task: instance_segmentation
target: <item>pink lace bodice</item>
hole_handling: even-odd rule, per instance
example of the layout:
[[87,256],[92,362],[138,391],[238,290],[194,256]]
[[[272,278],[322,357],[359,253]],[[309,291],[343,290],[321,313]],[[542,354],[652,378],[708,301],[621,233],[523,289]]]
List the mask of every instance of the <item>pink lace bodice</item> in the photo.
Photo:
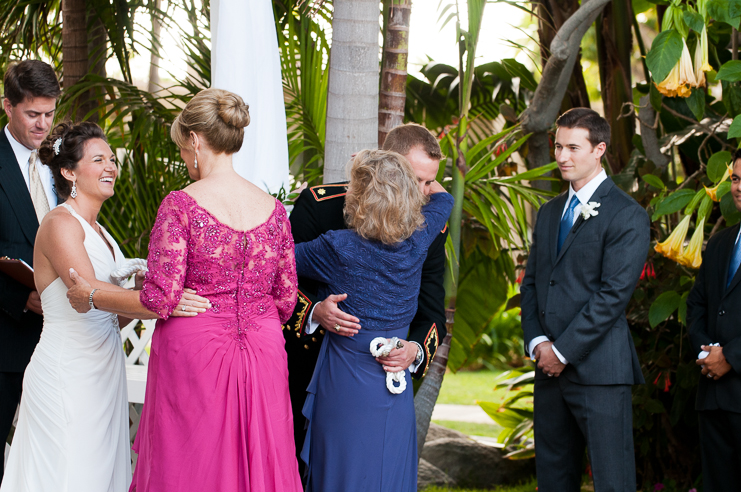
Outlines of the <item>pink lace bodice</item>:
[[249,320],[266,312],[274,305],[277,309],[281,324],[285,323],[292,314],[297,297],[297,281],[293,240],[286,212],[282,204],[276,200],[276,208],[266,222],[248,231],[237,231],[222,223],[184,191],[174,191],[162,201],[150,238],[148,268],[140,298],[143,305],[166,320],[178,304],[185,287],[190,288],[211,301],[213,313],[237,314],[237,335],[256,326]]

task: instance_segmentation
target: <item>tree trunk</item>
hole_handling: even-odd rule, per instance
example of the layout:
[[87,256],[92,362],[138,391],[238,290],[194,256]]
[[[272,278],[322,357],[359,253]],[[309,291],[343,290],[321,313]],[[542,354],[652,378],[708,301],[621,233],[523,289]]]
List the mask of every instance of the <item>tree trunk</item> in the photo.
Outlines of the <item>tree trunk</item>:
[[[421,456],[431,420],[431,415],[437,400],[444,376],[447,364],[450,347],[450,343],[452,336],[452,323],[449,319],[447,323],[447,334],[438,348],[423,380],[414,397],[414,402],[416,421],[416,425],[418,444],[418,456]],[[452,313],[446,313],[447,315],[452,317]]]
[[63,76],[62,80],[64,89],[68,90],[87,73],[88,63],[88,48],[87,25],[86,4],[85,0],[63,0],[63,26],[62,30],[63,42]]
[[[107,39],[105,27],[99,19],[91,17],[95,15],[93,9],[88,9],[85,0],[63,0],[63,26],[62,30],[63,58],[63,72],[62,83],[66,92],[88,73],[105,76],[105,70]],[[73,112],[69,115],[77,122],[82,121],[89,112],[93,111],[98,105],[96,91],[89,91],[76,98]],[[91,114],[88,120],[98,122],[98,112]]]
[[[579,7],[579,0],[540,0],[538,4],[539,24],[538,31],[542,66],[544,68],[550,55],[550,46],[558,30],[563,24]],[[579,52],[574,66],[568,88],[561,105],[561,113],[575,107],[591,107],[581,65],[581,56]]]
[[632,113],[629,117],[620,118],[623,104],[633,102],[631,75],[632,23],[633,14],[630,0],[614,0],[605,7],[597,23],[597,42],[604,114],[611,127],[611,142],[606,157],[613,173],[618,173],[627,165],[633,150],[632,138],[635,134],[635,119]]
[[159,12],[161,8],[161,0],[154,0],[154,9],[157,11],[151,15],[152,29],[152,38],[151,43],[152,47],[150,57],[150,63],[148,85],[148,92],[153,93],[161,89],[161,84],[159,74],[160,57],[159,54],[160,50],[161,24],[159,18]]
[[386,0],[385,29],[378,117],[379,122],[378,133],[378,147],[382,146],[389,131],[403,123],[406,92],[408,49],[410,18],[412,6],[410,0]]
[[335,0],[334,9],[327,109],[324,178],[326,184],[346,180],[346,165],[352,154],[364,149],[374,149],[378,147],[378,125],[379,55],[378,35],[379,29],[379,5],[377,0]]
[[550,46],[551,55],[543,71],[542,77],[529,106],[520,116],[523,132],[533,134],[528,143],[528,163],[531,168],[546,165],[551,162],[548,139],[548,132],[558,116],[563,98],[566,93],[577,58],[579,54],[581,41],[585,33],[604,7],[611,0],[584,0],[579,8],[559,29]]

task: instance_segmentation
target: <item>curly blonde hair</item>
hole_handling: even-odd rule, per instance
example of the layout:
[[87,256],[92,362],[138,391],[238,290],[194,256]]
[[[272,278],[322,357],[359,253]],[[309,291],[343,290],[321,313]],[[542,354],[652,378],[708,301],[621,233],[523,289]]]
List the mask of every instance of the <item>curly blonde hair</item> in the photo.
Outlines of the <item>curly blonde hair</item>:
[[357,154],[351,164],[350,173],[350,181],[345,202],[344,213],[348,227],[355,230],[361,237],[371,240],[376,240],[388,245],[396,244],[408,238],[424,225],[425,220],[421,210],[427,199],[418,186],[418,180],[409,162],[401,155],[395,152],[380,150],[363,150]]

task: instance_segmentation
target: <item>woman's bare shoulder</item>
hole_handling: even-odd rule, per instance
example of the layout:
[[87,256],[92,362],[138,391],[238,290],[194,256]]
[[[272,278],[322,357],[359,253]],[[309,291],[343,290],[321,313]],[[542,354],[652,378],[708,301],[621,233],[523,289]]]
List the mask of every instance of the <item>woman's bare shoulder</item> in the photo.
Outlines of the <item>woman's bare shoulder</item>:
[[81,224],[65,207],[57,207],[46,214],[37,232],[37,239],[43,244],[53,245],[56,247],[61,245],[80,242],[84,241],[85,234]]

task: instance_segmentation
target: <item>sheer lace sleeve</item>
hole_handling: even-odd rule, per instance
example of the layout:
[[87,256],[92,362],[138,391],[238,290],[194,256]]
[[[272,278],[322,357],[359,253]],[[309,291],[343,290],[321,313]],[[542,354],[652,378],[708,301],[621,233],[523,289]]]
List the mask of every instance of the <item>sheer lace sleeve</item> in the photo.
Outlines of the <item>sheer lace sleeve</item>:
[[178,304],[183,292],[187,266],[189,228],[188,226],[187,203],[179,197],[178,192],[172,192],[161,203],[150,238],[148,260],[148,268],[140,295],[142,305],[162,318],[167,319]]
[[293,237],[292,236],[290,223],[282,204],[278,202],[275,207],[280,207],[279,212],[277,215],[281,235],[281,239],[278,264],[277,264],[275,281],[271,293],[278,311],[280,320],[282,324],[286,323],[292,315],[297,301],[298,285]]

